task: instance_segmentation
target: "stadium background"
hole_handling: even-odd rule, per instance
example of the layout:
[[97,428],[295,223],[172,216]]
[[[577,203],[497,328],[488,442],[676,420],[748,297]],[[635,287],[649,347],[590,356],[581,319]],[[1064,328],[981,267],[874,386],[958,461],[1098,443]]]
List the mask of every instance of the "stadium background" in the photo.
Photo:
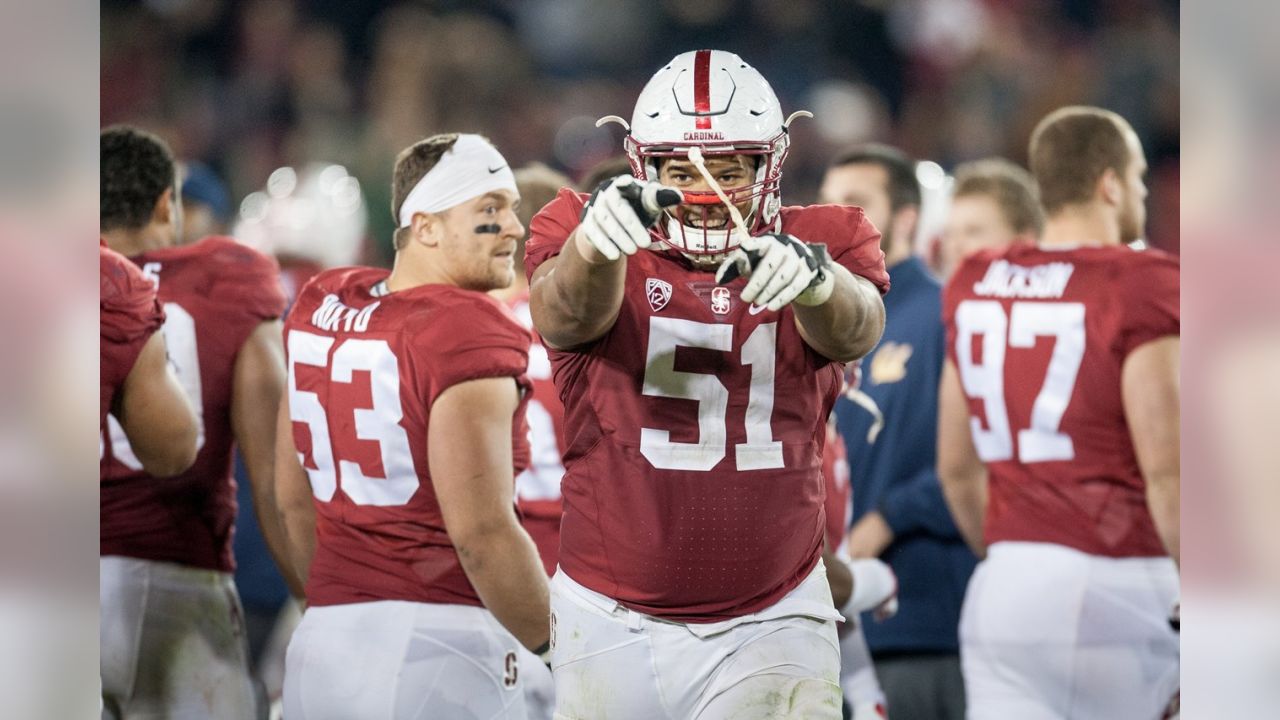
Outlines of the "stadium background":
[[1176,0],[499,0],[416,2],[326,0],[104,0],[101,7],[101,123],[133,123],[161,134],[182,159],[204,161],[225,177],[237,205],[278,167],[320,162],[343,164],[360,183],[368,211],[366,262],[385,265],[390,259],[389,175],[398,150],[435,132],[464,131],[487,134],[515,166],[539,160],[578,179],[595,163],[620,151],[621,128],[593,126],[602,114],[630,115],[635,96],[653,71],[676,53],[705,46],[737,52],[770,79],[786,112],[809,108],[817,118],[796,123],[783,189],[787,204],[811,203],[828,156],[843,145],[866,140],[885,141],[949,170],[961,162],[997,154],[1024,163],[1029,132],[1041,116],[1063,104],[1088,103],[1114,109],[1134,124],[1150,159],[1149,242],[1178,251],[1179,127],[1178,7]]

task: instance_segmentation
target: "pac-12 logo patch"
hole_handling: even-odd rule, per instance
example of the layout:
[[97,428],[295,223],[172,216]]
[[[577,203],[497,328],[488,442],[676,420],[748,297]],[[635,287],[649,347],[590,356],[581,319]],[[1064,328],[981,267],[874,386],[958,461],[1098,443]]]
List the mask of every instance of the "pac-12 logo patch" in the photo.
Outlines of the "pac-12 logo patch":
[[716,287],[712,289],[711,298],[711,308],[714,313],[722,315],[728,314],[731,308],[730,293],[729,289],[725,287]]
[[654,312],[659,311],[667,305],[672,295],[672,286],[665,281],[654,278],[648,278],[646,284],[646,294],[649,302]]

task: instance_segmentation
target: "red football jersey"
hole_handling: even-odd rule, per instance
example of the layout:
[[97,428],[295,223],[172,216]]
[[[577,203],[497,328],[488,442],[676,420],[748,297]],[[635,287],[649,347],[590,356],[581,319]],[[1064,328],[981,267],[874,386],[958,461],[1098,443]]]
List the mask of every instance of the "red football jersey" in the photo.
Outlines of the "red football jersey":
[[[696,270],[675,251],[640,252],[628,259],[623,301],[617,321],[606,335],[580,352],[550,351],[555,383],[565,406],[565,475],[560,566],[576,581],[641,612],[688,622],[713,622],[762,610],[794,588],[816,564],[822,547],[824,491],[820,465],[827,417],[841,385],[842,367],[812,350],[799,335],[790,306],[775,313],[743,303],[738,295],[746,279],[718,287],[711,272]],[[821,206],[782,209],[782,229],[808,242],[825,242],[834,261],[888,289],[878,233],[857,208]],[[532,220],[525,267],[530,274],[559,250],[579,220],[586,196],[564,190]]]
[[158,283],[158,295],[167,315],[163,329],[170,361],[200,420],[197,457],[193,466],[179,477],[156,479],[143,472],[118,424],[109,420],[109,461],[100,490],[100,553],[167,562],[228,572],[234,569],[231,538],[236,509],[232,463],[233,437],[230,414],[234,365],[242,344],[260,323],[280,318],[284,305],[275,260],[228,238],[211,236],[193,244],[156,250],[130,259]]
[[548,352],[533,329],[528,302],[527,291],[509,301],[513,314],[532,334],[528,375],[533,387],[533,394],[526,409],[532,462],[516,478],[516,496],[523,526],[533,539],[548,576],[554,574],[558,561],[562,504],[560,485],[565,469],[563,464],[564,432],[564,407],[554,386]]
[[948,357],[956,364],[969,405],[971,430],[977,452],[989,469],[990,485],[985,534],[988,543],[1006,540],[1053,542],[1101,556],[1157,556],[1165,554],[1146,504],[1144,484],[1132,445],[1121,396],[1121,369],[1128,354],[1144,343],[1180,333],[1178,259],[1156,250],[1138,252],[1125,247],[1096,247],[1054,251],[1021,245],[976,254],[963,263],[943,292]]
[[835,551],[841,547],[849,529],[852,512],[850,474],[846,445],[832,423],[827,423],[826,442],[822,458],[822,464],[826,495],[825,508],[825,538],[830,550]]
[[[428,462],[428,420],[434,400],[449,387],[469,380],[508,376],[517,380],[526,399],[529,334],[500,302],[484,294],[445,285],[427,285],[388,294],[383,291],[388,271],[371,268],[343,268],[323,272],[305,284],[284,325],[289,369],[289,405],[296,448],[309,477],[315,501],[317,546],[305,594],[310,605],[328,605],[383,600],[482,605],[452,547],[432,485]],[[512,425],[516,473],[529,463],[523,400]]]
[[154,283],[143,276],[140,270],[123,256],[108,248],[100,242],[100,428],[104,428],[116,393],[123,384],[147,340],[164,322],[164,312],[158,300]]

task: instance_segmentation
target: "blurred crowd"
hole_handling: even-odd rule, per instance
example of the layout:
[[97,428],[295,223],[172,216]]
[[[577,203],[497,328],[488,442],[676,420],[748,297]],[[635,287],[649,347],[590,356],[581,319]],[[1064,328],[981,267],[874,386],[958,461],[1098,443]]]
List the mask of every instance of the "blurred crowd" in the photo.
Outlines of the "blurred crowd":
[[1050,109],[1073,102],[1100,105],[1123,114],[1139,132],[1151,164],[1150,243],[1178,251],[1179,125],[1178,3],[1170,0],[730,0],[631,2],[627,0],[446,0],[411,2],[316,0],[103,0],[100,123],[130,122],[169,139],[177,156],[205,163],[229,183],[233,212],[280,167],[335,162],[357,179],[369,211],[365,261],[384,265],[391,257],[388,170],[398,149],[435,132],[468,131],[486,134],[516,166],[538,160],[577,179],[621,149],[621,128],[594,126],[602,114],[627,115],[650,70],[679,51],[708,46],[738,52],[770,79],[786,110],[811,109],[816,119],[796,123],[784,200],[795,204],[813,202],[827,160],[841,147],[866,140],[888,142],[949,171],[961,162],[996,155],[1024,163],[1029,129]]

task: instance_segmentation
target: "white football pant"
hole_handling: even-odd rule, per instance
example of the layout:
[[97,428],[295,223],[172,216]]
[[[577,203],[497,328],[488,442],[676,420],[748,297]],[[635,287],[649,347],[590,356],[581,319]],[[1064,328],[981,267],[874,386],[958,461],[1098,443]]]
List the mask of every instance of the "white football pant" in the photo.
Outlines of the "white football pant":
[[555,693],[554,680],[550,670],[537,655],[522,646],[519,649],[520,679],[524,687],[526,710],[528,720],[552,720],[555,703]]
[[854,720],[867,720],[881,716],[877,708],[884,706],[886,699],[875,673],[873,662],[862,631],[860,619],[855,617],[848,620],[852,627],[840,638],[841,660],[841,685],[845,699],[854,710]]
[[820,563],[807,579],[776,604],[755,614],[707,625],[672,622],[626,609],[604,595],[588,590],[560,571],[551,579],[552,654],[557,720],[722,720],[776,719],[837,720],[841,717],[840,660],[835,621],[840,618],[834,608],[824,566]]
[[284,717],[288,720],[417,720],[447,718],[451,720],[526,720],[522,675],[527,671],[520,659],[519,644],[486,609],[470,606],[396,601],[392,600],[308,608],[288,647],[284,685]]
[[1049,543],[1001,542],[989,547],[987,559],[979,564],[968,585],[959,629],[969,720],[1159,720],[1179,686],[1179,640],[1167,620],[1178,594],[1178,572],[1170,558],[1106,558]]
[[102,717],[117,720],[245,719],[255,717],[255,696],[248,668],[247,645],[240,604],[231,574],[125,557],[100,557],[100,667],[104,708]]

